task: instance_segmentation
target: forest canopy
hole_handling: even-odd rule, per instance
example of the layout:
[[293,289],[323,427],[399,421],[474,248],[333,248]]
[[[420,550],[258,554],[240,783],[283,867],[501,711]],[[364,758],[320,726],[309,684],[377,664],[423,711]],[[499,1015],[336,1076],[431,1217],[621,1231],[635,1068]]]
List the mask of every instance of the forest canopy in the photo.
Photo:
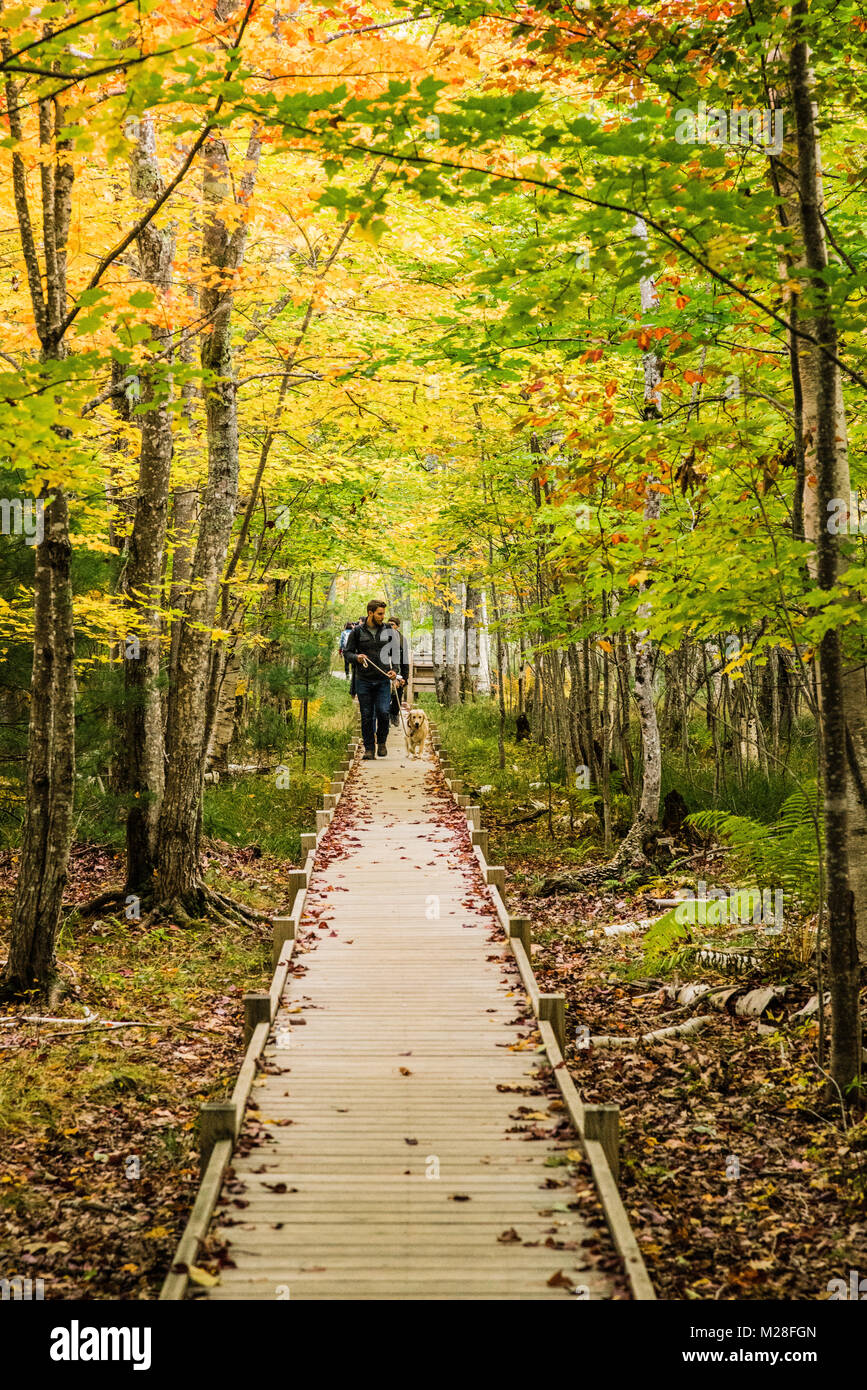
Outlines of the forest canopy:
[[[815,882],[798,901],[813,913],[831,997],[831,1075],[848,1095],[861,1087],[860,970],[867,953],[867,693],[864,677],[865,525],[862,509],[867,323],[863,149],[866,22],[855,4],[686,3],[330,6],[124,1],[2,8],[3,340],[0,356],[0,632],[4,834],[18,857],[1,989],[11,999],[56,986],[56,946],[79,801],[97,776],[127,849],[118,903],[135,896],[151,920],[245,919],[243,909],[202,879],[202,787],[238,732],[236,706],[254,687],[267,702],[310,698],[343,620],[333,596],[347,575],[383,577],[412,638],[432,628],[440,702],[493,698],[503,766],[506,719],[519,714],[553,753],[565,786],[584,774],[600,803],[600,842],[609,878],[647,871],[663,834],[663,792],[698,720],[715,797],[756,777],[795,795],[815,858]],[[483,644],[487,674],[466,656]]]

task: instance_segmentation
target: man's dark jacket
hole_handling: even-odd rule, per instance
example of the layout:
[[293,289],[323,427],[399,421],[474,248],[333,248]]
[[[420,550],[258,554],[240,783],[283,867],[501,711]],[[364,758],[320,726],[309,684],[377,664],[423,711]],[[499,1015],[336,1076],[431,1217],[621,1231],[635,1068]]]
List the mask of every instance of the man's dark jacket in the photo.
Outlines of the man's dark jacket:
[[[389,679],[383,673],[393,668],[407,682],[409,678],[409,668],[407,647],[396,630],[384,625],[372,628],[366,623],[352,629],[343,651],[343,656],[356,666],[356,681],[383,682]],[[365,656],[382,668],[382,672],[369,665],[365,668],[357,661],[360,654]]]

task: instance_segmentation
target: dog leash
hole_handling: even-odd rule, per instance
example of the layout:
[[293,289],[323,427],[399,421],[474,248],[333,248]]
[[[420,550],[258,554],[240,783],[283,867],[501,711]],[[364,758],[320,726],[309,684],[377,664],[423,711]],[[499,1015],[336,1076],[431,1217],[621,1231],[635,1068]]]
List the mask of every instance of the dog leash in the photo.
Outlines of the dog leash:
[[[366,662],[382,673],[391,681],[398,679],[398,676],[390,677],[386,671],[369,657],[366,656]],[[403,719],[403,712],[399,696],[399,712],[400,720],[405,736],[408,737],[408,731]]]

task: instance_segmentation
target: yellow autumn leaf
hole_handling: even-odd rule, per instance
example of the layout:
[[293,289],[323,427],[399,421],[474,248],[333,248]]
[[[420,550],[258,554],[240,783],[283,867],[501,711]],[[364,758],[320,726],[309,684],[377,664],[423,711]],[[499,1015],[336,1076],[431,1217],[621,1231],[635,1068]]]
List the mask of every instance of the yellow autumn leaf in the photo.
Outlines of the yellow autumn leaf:
[[188,1275],[191,1282],[202,1287],[213,1287],[220,1283],[219,1276],[212,1275],[204,1269],[194,1265],[190,1265],[188,1269]]
[[722,673],[723,675],[732,674],[738,671],[740,667],[748,661],[751,654],[751,647],[745,646],[742,651],[729,662],[724,668]]

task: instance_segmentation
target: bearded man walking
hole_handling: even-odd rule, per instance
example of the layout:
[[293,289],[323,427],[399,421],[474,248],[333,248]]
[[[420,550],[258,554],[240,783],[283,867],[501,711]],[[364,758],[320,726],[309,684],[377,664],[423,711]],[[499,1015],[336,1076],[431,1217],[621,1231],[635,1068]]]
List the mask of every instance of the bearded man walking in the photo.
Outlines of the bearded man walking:
[[345,645],[343,655],[356,669],[356,692],[359,704],[365,760],[387,756],[387,742],[392,690],[406,684],[410,668],[402,660],[404,654],[399,634],[392,628],[385,625],[386,604],[383,600],[373,599],[368,602],[366,622],[352,630]]

